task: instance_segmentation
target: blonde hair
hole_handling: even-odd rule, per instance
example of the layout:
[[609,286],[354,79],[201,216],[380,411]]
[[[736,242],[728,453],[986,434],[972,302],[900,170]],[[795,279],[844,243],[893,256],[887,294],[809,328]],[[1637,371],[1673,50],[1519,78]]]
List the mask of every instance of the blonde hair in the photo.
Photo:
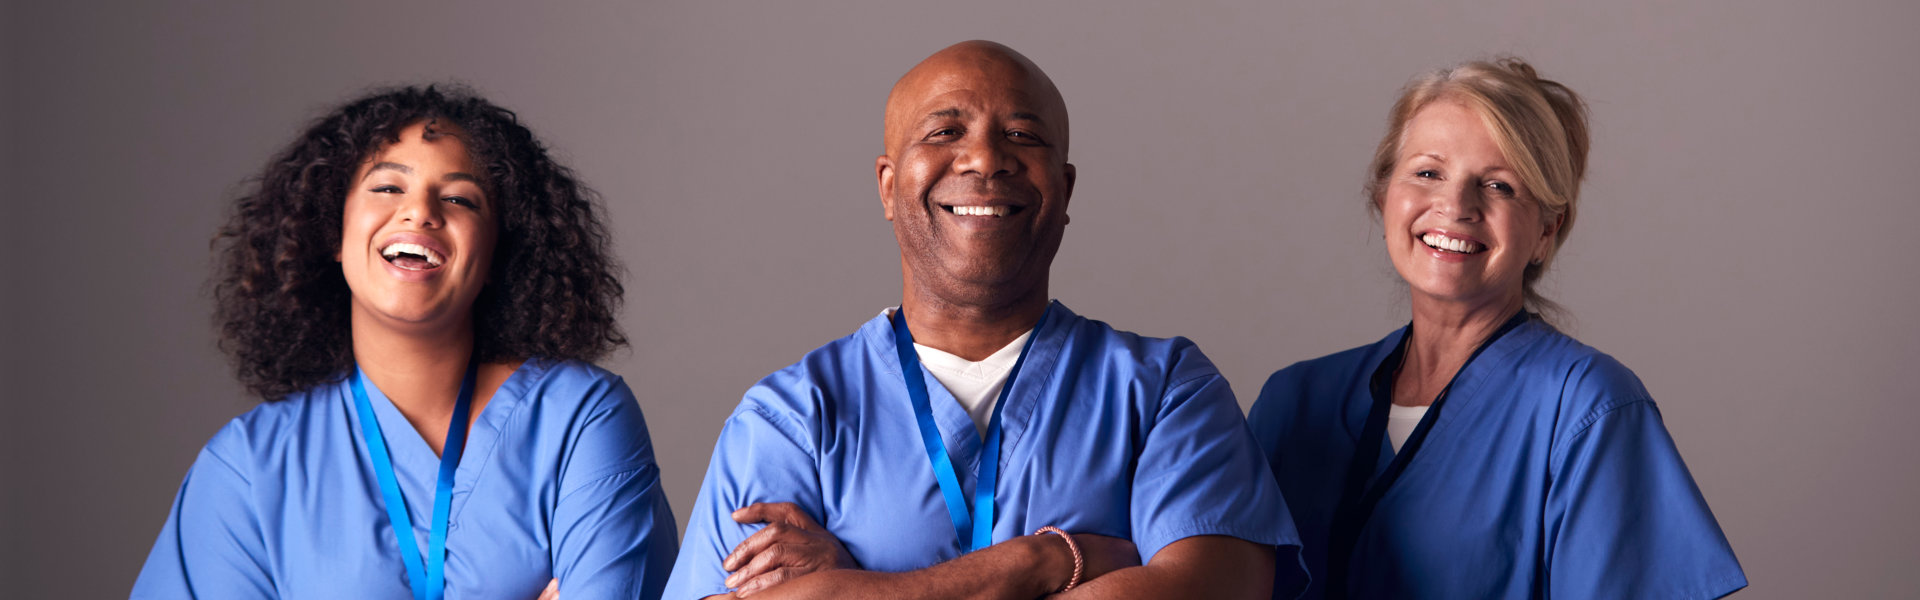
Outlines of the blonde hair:
[[1411,119],[1423,108],[1439,100],[1459,101],[1482,117],[1503,155],[1538,204],[1544,221],[1561,220],[1553,245],[1539,264],[1528,264],[1523,275],[1524,302],[1528,309],[1553,315],[1564,311],[1555,303],[1536,292],[1535,285],[1569,235],[1576,216],[1578,195],[1590,144],[1585,105],[1578,95],[1562,84],[1539,77],[1532,66],[1520,59],[1508,57],[1490,61],[1474,61],[1420,75],[1404,87],[1390,114],[1388,130],[1379,143],[1369,168],[1365,190],[1370,210],[1377,219],[1388,180],[1396,170],[1403,135]]

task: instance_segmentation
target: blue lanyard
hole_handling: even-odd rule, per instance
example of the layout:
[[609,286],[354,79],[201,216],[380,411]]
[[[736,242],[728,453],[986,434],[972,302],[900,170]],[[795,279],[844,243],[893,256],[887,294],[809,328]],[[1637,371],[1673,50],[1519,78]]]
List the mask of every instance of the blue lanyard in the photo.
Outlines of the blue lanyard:
[[444,594],[444,560],[453,481],[466,439],[468,418],[477,372],[477,363],[469,362],[443,447],[437,482],[427,558],[423,569],[420,551],[413,535],[413,526],[402,494],[397,483],[389,454],[377,420],[365,390],[364,375],[357,367],[351,383],[363,433],[384,498],[384,506],[401,550],[414,600],[440,600]]
[[973,509],[970,514],[952,462],[933,416],[925,379],[902,308],[891,320],[899,358],[923,442],[964,554],[992,545],[992,528],[1002,432],[1001,415],[1020,369],[1039,334],[1049,308],[1034,328],[1001,389],[986,432],[975,490]]

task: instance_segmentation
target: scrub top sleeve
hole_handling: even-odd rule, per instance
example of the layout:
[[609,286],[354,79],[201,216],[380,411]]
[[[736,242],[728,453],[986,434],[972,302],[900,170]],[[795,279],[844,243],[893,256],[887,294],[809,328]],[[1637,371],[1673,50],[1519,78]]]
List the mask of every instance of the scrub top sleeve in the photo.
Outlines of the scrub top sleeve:
[[730,516],[737,509],[759,502],[794,502],[817,522],[826,525],[816,461],[797,424],[771,408],[761,405],[750,391],[748,398],[726,423],[718,439],[709,468],[691,513],[679,555],[663,599],[688,600],[730,592],[724,581],[729,574],[721,564],[741,541],[765,526],[736,524]]
[[1269,546],[1298,546],[1298,538],[1277,486],[1225,379],[1194,349],[1185,368],[1176,368],[1173,374],[1189,376],[1168,391],[1141,448],[1135,472],[1131,500],[1132,539],[1145,563],[1169,543],[1195,535],[1226,535]]
[[238,434],[232,424],[202,450],[183,482],[163,529],[131,591],[131,598],[198,598],[273,599],[277,595],[266,562],[268,555],[257,516],[250,502],[251,487],[246,476],[212,451],[221,438]]
[[[1718,598],[1745,587],[1747,583],[1730,546],[1684,464],[1655,407],[1635,379],[1624,382],[1631,386],[1605,385],[1612,390],[1591,391],[1594,409],[1586,426],[1557,446],[1547,498],[1548,582],[1549,597],[1618,598]],[[1602,387],[1575,380],[1573,389]]]
[[551,522],[553,566],[562,594],[573,599],[659,597],[677,550],[674,515],[662,490],[644,419],[629,388],[616,378],[601,399],[588,402],[590,413],[575,438]]

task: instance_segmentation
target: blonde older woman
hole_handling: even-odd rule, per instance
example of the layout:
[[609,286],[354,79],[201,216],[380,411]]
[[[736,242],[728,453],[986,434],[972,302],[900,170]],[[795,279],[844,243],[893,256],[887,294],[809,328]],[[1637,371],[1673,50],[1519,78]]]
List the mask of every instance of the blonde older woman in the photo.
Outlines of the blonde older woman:
[[1270,377],[1249,417],[1298,524],[1313,581],[1308,596],[1338,598],[1720,597],[1746,586],[1744,575],[1639,379],[1618,361],[1559,332],[1538,312],[1555,310],[1534,288],[1572,228],[1588,146],[1584,109],[1577,95],[1518,60],[1469,63],[1415,79],[1402,93],[1369,169],[1368,204],[1383,226],[1388,256],[1410,291],[1411,323],[1376,343],[1290,366]]

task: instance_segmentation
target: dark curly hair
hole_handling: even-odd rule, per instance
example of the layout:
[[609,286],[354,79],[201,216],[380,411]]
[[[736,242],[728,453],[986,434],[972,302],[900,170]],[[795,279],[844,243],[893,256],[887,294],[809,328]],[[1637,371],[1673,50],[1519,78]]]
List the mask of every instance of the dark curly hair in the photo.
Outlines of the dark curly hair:
[[271,160],[249,191],[237,199],[212,243],[217,261],[213,284],[220,348],[231,357],[241,383],[267,402],[344,376],[353,363],[349,317],[350,292],[334,255],[341,245],[344,206],[351,179],[361,164],[397,139],[405,127],[427,120],[458,128],[475,164],[483,165],[485,193],[498,201],[499,233],[488,281],[474,305],[476,361],[539,357],[592,361],[628,342],[614,319],[623,291],[592,193],[555,161],[514,114],[461,87],[387,88],[351,101],[320,118]]

